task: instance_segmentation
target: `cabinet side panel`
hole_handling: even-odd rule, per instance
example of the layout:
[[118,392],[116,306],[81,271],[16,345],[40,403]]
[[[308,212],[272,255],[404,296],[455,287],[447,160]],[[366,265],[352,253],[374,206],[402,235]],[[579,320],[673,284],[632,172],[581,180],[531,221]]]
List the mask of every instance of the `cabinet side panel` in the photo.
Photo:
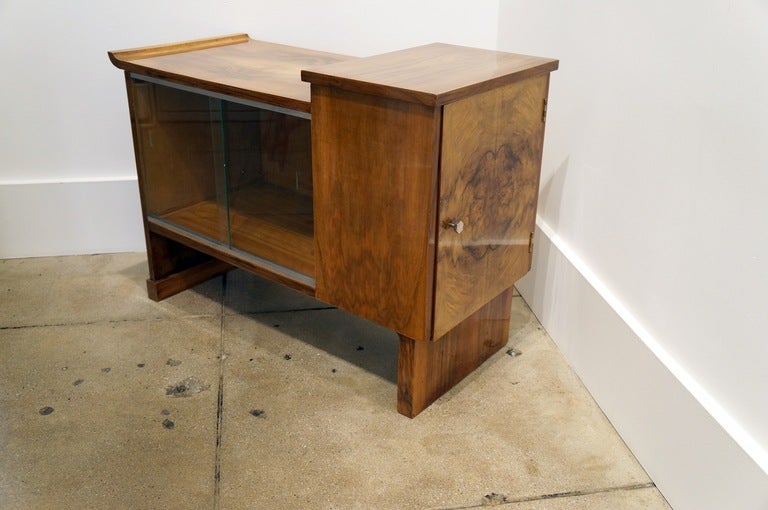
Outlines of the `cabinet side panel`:
[[[185,273],[185,282],[191,282],[188,287],[202,280],[194,275],[197,267],[206,278],[211,276],[210,272],[212,260],[210,256],[166,238],[150,231],[147,219],[148,211],[146,170],[142,156],[142,145],[143,141],[141,125],[149,114],[152,104],[147,88],[140,86],[126,73],[125,77],[135,154],[144,229],[145,233],[149,274],[148,285],[149,294],[152,299],[159,300],[176,292],[158,292],[157,283],[163,280],[169,280],[174,274]],[[176,287],[183,289],[183,285]]]
[[[549,74],[527,79],[444,106],[443,143],[440,177],[439,224],[436,275],[434,337],[439,337],[513,284],[530,269],[531,257],[529,251],[530,235],[534,230],[544,132],[543,102],[547,98]],[[446,224],[460,222],[463,227],[454,229]]]
[[135,100],[134,126],[137,137],[137,155],[141,166],[147,210],[148,214],[161,216],[185,208],[203,201],[217,201],[216,173],[220,168],[220,125],[207,97],[200,95],[138,80],[132,80]]
[[331,87],[312,86],[312,125],[316,274],[316,294],[318,298],[415,339],[427,339],[431,328],[431,299],[434,265],[434,233],[437,151],[439,143],[439,115],[431,107],[342,91]]
[[[145,177],[140,154],[141,146],[141,137],[138,125],[140,118],[137,112],[140,108],[137,104],[140,100],[137,96],[134,80],[130,78],[130,74],[126,71],[125,79],[131,126],[132,137],[139,189],[142,215],[142,219],[145,235],[145,241],[147,248],[149,257],[151,258],[150,247],[150,234],[147,222],[147,210],[146,195],[144,187]],[[150,262],[150,277],[154,278],[153,270]]]

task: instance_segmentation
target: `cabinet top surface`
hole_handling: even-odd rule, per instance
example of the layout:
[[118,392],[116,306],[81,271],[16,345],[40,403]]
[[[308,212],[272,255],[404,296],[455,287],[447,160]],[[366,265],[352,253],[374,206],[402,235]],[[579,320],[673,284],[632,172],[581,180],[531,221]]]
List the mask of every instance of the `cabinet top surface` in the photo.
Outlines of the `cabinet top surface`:
[[246,33],[229,36],[126,50],[108,52],[110,59],[115,66],[121,69],[215,92],[308,112],[310,107],[310,86],[301,81],[300,72],[304,68],[339,62],[352,57],[283,45],[251,40]]
[[348,90],[432,105],[439,105],[454,101],[475,93],[539,74],[551,72],[558,68],[558,60],[546,58],[438,43],[426,45],[364,58],[352,59],[302,71],[302,79],[314,84],[336,86]]
[[335,86],[352,91],[431,105],[440,105],[486,90],[531,76],[557,70],[558,61],[553,59],[437,43],[368,57],[360,58],[253,40],[246,33],[227,36],[132,49],[108,52],[111,62],[120,69],[206,90],[302,111],[310,112],[310,88],[307,83]]

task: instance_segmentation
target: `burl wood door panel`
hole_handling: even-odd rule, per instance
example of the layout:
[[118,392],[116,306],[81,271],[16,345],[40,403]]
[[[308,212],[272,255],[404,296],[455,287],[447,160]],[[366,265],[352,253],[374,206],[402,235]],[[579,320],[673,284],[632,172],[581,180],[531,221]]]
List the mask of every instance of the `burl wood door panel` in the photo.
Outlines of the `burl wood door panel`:
[[312,85],[312,120],[316,277],[316,297],[414,339],[428,339],[431,331],[431,295],[434,272],[434,219],[436,214],[437,152],[439,141],[439,115],[433,107]]
[[[442,153],[440,175],[434,328],[433,337],[438,338],[513,284],[530,269],[529,238],[534,230],[544,129],[543,104],[548,92],[549,75],[540,75],[446,105],[444,109]],[[463,222],[463,230],[447,224]]]

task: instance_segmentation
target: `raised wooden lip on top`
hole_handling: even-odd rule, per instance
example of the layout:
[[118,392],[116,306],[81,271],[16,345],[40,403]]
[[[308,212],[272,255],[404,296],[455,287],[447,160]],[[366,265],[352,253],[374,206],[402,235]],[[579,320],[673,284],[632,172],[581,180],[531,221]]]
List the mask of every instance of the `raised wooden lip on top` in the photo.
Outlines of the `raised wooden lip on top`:
[[205,91],[255,101],[308,113],[310,109],[310,86],[301,80],[301,70],[308,67],[321,66],[353,58],[343,55],[254,40],[244,33],[232,35],[108,52],[111,62],[117,67],[125,71],[199,89]]

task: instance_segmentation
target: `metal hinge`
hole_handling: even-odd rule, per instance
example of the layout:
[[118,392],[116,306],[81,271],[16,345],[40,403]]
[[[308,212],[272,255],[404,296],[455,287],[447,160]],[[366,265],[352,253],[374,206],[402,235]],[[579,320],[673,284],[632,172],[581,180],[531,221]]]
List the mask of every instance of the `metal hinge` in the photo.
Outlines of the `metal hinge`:
[[530,232],[529,236],[529,240],[528,253],[531,254],[532,254],[533,250],[534,238],[534,232]]
[[543,100],[542,117],[542,122],[544,123],[546,122],[547,112],[547,105],[548,101],[545,97]]

